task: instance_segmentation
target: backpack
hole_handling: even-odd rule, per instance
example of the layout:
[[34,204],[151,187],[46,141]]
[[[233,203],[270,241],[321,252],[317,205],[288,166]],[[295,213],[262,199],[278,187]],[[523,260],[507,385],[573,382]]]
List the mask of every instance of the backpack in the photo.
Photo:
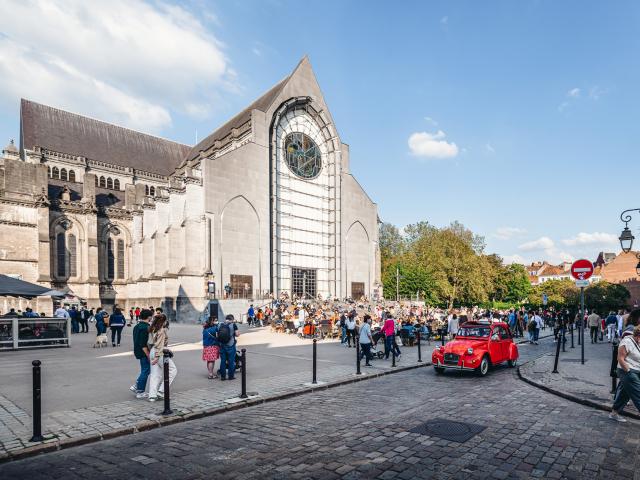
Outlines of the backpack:
[[228,344],[231,339],[231,329],[229,325],[230,324],[225,323],[220,326],[218,330],[217,337],[218,341],[223,345],[224,345]]

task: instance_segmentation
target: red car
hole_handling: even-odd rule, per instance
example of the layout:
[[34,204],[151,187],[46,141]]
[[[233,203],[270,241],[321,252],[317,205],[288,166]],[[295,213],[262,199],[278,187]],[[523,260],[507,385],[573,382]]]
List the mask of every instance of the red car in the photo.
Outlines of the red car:
[[489,367],[506,362],[511,367],[515,367],[519,355],[517,346],[513,341],[508,325],[502,322],[494,323],[487,323],[467,322],[460,326],[456,338],[445,345],[437,347],[432,354],[432,363],[437,374],[441,374],[447,369],[462,371],[474,371],[484,377],[489,371]]

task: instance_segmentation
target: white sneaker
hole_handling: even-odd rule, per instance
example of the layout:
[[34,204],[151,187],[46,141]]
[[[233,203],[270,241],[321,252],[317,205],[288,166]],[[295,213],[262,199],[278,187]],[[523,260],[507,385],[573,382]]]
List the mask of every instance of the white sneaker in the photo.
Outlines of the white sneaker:
[[136,385],[132,385],[131,387],[130,385],[130,391],[131,391],[137,394],[138,392],[137,387]]
[[621,423],[625,423],[628,421],[616,412],[614,411],[612,411],[609,415],[609,419],[614,420]]
[[136,394],[136,398],[139,399],[147,398],[149,393],[143,392],[141,393]]
[[148,401],[149,400],[151,402],[155,402],[157,399],[157,397],[149,397]]

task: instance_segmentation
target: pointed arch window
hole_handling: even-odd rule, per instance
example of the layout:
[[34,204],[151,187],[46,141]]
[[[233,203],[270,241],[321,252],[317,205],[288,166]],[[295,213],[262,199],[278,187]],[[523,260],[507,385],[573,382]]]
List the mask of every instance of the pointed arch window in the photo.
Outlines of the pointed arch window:
[[113,189],[113,180],[110,176],[107,180],[107,188],[109,189]]
[[65,168],[62,168],[60,171],[60,179],[64,181],[66,181],[68,180],[67,171]]
[[115,260],[114,243],[112,238],[108,238],[107,241],[107,280],[114,280]]
[[120,181],[117,179],[115,179],[113,183],[113,188],[116,190],[120,190]]
[[76,175],[74,170],[69,170],[69,181],[72,182],[76,182]]
[[99,180],[99,186],[102,188],[106,188],[106,181],[104,176],[101,176]]
[[48,173],[48,177],[51,178],[52,175],[51,168],[50,166],[47,166]]
[[69,277],[77,277],[77,251],[76,236],[73,234],[69,234],[67,240],[68,245],[67,246],[68,251],[69,271]]
[[66,241],[64,232],[59,232],[56,237],[56,246],[57,268],[56,273],[58,277],[63,278],[66,276]]
[[152,186],[149,188],[149,192],[150,196],[155,196],[155,188],[156,187]]
[[117,239],[117,279],[121,280],[125,278],[125,247],[123,239]]
[[55,179],[59,179],[60,177],[59,168],[54,166],[52,170],[52,178]]
[[147,185],[145,185],[145,195],[149,196],[150,192],[149,186]]
[[98,187],[99,185],[98,181],[98,177],[96,177],[98,176],[94,177],[95,181],[95,187]]

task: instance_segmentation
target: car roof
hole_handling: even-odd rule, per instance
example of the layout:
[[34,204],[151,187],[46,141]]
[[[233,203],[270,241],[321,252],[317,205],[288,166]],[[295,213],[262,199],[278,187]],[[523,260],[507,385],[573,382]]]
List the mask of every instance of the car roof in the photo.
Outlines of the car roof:
[[466,328],[485,327],[489,327],[497,325],[504,327],[507,327],[507,324],[503,322],[495,322],[491,323],[479,322],[466,322],[459,327],[462,328]]

